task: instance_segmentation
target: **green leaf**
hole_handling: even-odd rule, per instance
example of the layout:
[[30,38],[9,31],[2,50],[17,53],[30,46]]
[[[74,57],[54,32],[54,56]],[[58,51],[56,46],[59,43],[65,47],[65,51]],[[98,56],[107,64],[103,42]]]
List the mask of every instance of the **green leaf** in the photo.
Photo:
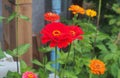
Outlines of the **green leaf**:
[[39,77],[42,78],[49,78],[49,72],[41,68],[40,68],[38,72],[39,73]]
[[110,39],[109,35],[106,34],[101,32],[98,32],[96,42],[100,43],[102,41],[108,39]]
[[116,52],[117,50],[117,45],[113,44],[115,43],[110,42],[106,44],[109,46],[108,47],[111,51],[112,52]]
[[117,78],[120,78],[120,69],[118,69],[118,74]]
[[20,74],[18,72],[14,72],[8,71],[6,77],[4,78],[21,78]]
[[109,25],[115,24],[116,23],[116,19],[112,19],[109,21]]
[[23,68],[27,68],[27,64],[22,60],[20,62],[20,66],[23,70]]
[[60,78],[66,77],[64,78],[78,78],[74,72],[75,71],[68,71],[64,70],[62,75],[64,75]]
[[46,69],[52,72],[55,72],[55,68],[54,68],[50,65],[54,63],[51,62],[48,62],[45,66]]
[[116,25],[117,23],[117,26],[120,26],[120,21],[117,21]]
[[114,77],[115,78],[117,77],[119,67],[118,66],[116,63],[113,63],[111,66],[111,73]]
[[0,21],[1,23],[4,18],[5,20],[5,17],[1,16],[0,17]]
[[28,66],[27,65],[22,59],[20,62],[20,66],[21,72],[25,72]]
[[1,48],[0,51],[0,59],[4,58],[5,56],[5,55],[2,50]]
[[31,67],[27,66],[28,65],[24,62],[26,61],[20,60],[20,72],[23,73],[27,71],[31,71]]
[[112,8],[116,13],[120,14],[120,4],[116,4],[118,3],[114,4],[113,4]]
[[30,46],[30,44],[25,44],[21,45],[16,48],[12,51],[11,50],[7,50],[7,53],[15,57],[19,57],[25,53],[26,53],[28,49]]
[[30,21],[29,17],[23,15],[19,15],[20,18],[27,21]]
[[8,23],[14,19],[15,19],[15,18],[17,15],[16,11],[15,13],[14,11],[7,19],[7,23]]
[[51,52],[52,48],[51,49],[48,45],[48,47],[41,47],[38,49],[40,52],[45,53]]
[[115,16],[111,15],[104,15],[105,18],[113,18]]
[[110,53],[106,55],[105,55],[103,59],[105,62],[112,60],[114,55]]
[[103,44],[98,44],[97,47],[103,52],[108,52],[108,51],[105,45]]
[[[70,61],[70,58],[67,58],[68,56],[68,51],[67,53],[63,52],[59,52],[59,57],[57,61],[61,64],[65,64],[65,63]],[[67,59],[67,61],[65,60]],[[72,57],[71,56],[71,58],[72,58]]]
[[42,63],[35,59],[36,60],[34,60],[31,62],[39,66],[43,67],[44,65]]
[[17,48],[13,50],[13,54],[14,53],[19,57],[25,53],[26,53],[30,46],[30,44],[24,44],[17,47]]

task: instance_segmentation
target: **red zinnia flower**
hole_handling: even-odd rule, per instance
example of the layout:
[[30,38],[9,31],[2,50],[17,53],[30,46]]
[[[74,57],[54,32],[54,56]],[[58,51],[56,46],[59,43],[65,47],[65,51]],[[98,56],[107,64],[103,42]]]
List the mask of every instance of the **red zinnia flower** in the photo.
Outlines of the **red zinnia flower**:
[[72,36],[73,40],[78,39],[80,40],[84,38],[80,35],[84,34],[83,30],[79,27],[77,26],[69,26],[70,32]]
[[38,78],[36,74],[32,72],[28,71],[24,73],[23,72],[22,78]]
[[70,35],[68,27],[61,23],[57,22],[53,22],[53,23],[48,24],[42,29],[41,33],[42,35],[41,40],[42,38],[42,43],[44,44],[48,42],[50,42],[50,47],[53,47],[58,46],[60,48],[64,48],[68,46],[71,41],[72,43],[72,39]]
[[44,19],[47,21],[52,22],[56,21],[60,19],[60,16],[58,14],[50,12],[48,12],[44,14]]

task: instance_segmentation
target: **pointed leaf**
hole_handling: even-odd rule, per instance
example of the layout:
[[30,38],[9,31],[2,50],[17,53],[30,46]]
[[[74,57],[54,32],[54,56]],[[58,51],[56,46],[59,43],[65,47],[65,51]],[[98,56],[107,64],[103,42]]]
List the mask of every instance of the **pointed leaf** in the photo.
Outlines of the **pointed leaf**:
[[15,13],[14,11],[7,19],[7,23],[8,23],[14,19],[15,19],[15,18],[17,15],[16,11]]
[[38,50],[41,52],[46,53],[51,52],[52,48],[48,47],[40,47]]
[[5,51],[12,56],[16,57],[20,57],[22,55],[27,52],[27,51],[30,46],[30,44],[25,44],[21,45],[16,48],[12,51],[10,50]]
[[24,44],[17,47],[17,48],[13,50],[13,54],[17,56],[15,57],[19,57],[25,53],[26,53],[30,46],[30,44]]
[[31,62],[42,67],[44,66],[42,63],[35,59],[36,60],[34,60]]
[[30,21],[29,17],[23,15],[19,15],[20,18],[27,21]]
[[111,25],[115,23],[116,21],[116,19],[112,19],[109,21],[109,25]]

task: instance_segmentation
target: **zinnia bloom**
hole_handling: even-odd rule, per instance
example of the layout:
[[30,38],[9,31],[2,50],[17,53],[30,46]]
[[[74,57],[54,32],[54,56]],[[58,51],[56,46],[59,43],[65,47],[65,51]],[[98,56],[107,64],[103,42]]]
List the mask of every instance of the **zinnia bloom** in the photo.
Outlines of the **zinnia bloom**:
[[28,71],[24,73],[23,72],[22,78],[38,78],[36,74],[32,72]]
[[98,74],[96,75],[104,74],[105,70],[106,70],[105,65],[102,61],[95,59],[90,61],[90,66],[89,64],[90,69],[93,74]]
[[71,5],[68,10],[72,11],[73,14],[78,14],[76,13],[85,14],[85,12],[84,8],[83,8],[78,5]]
[[49,24],[48,24],[42,29],[40,33],[42,34],[41,40],[42,38],[42,43],[45,44],[49,42],[50,43],[50,47],[55,47],[56,46],[60,48],[64,48],[68,46],[71,41],[72,43],[72,39],[71,36],[69,32],[69,29],[67,28],[68,27],[63,24],[58,22],[54,22]]
[[86,10],[86,15],[91,17],[95,17],[97,15],[96,11],[89,9]]
[[48,12],[44,14],[44,19],[47,21],[52,22],[56,21],[60,19],[60,16],[58,14],[50,12]]
[[83,31],[80,27],[76,26],[69,26],[70,32],[72,36],[73,40],[78,39],[80,40],[83,39],[82,33],[83,34],[85,33]]

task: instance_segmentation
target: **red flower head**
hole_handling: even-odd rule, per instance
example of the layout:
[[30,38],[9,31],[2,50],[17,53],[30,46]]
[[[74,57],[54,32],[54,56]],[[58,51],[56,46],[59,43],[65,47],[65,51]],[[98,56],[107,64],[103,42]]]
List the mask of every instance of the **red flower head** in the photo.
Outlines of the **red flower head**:
[[47,21],[52,22],[56,21],[60,19],[60,16],[58,14],[50,12],[48,12],[44,14],[44,19]]
[[77,26],[69,26],[70,32],[72,36],[73,40],[78,39],[80,40],[84,38],[80,35],[84,34],[83,30],[79,27]]
[[23,72],[22,78],[38,78],[36,74],[32,72],[28,71],[24,73]]
[[40,33],[42,34],[41,40],[42,38],[42,43],[45,44],[48,42],[50,43],[50,47],[53,47],[58,46],[60,48],[64,48],[68,46],[71,41],[72,43],[72,39],[70,35],[68,27],[61,23],[57,22],[53,22],[53,23],[48,24],[44,27]]

